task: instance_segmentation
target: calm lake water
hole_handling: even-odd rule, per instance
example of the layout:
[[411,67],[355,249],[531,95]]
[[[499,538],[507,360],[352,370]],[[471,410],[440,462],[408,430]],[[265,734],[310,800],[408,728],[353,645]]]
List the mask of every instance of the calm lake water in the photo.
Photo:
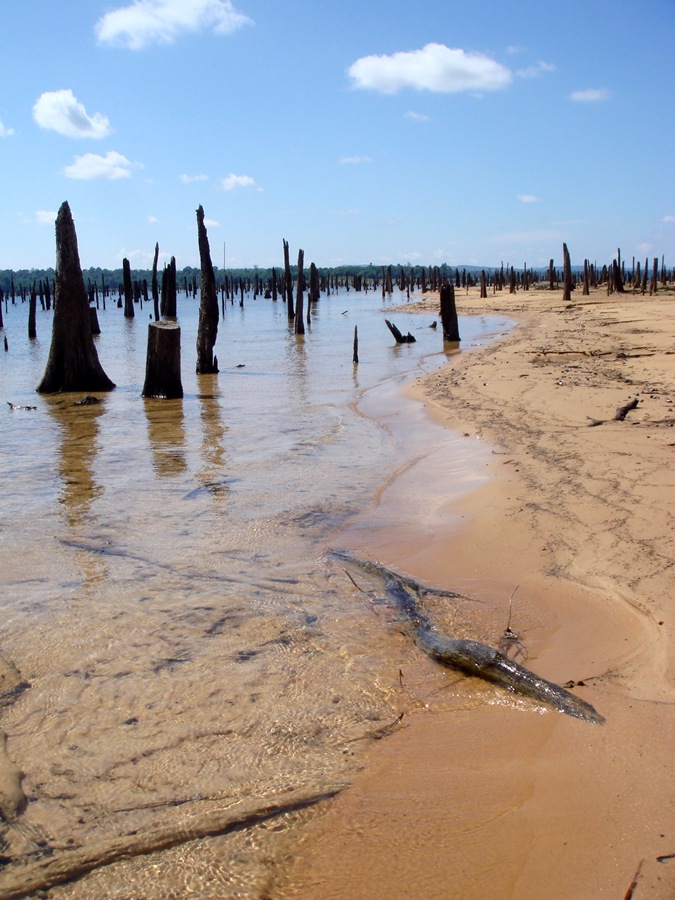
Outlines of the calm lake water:
[[[402,638],[393,623],[358,592],[328,551],[342,546],[340,531],[374,503],[380,485],[413,460],[455,441],[462,482],[472,484],[460,438],[426,421],[420,405],[398,396],[400,387],[448,362],[433,316],[391,309],[406,300],[397,294],[383,305],[380,293],[339,292],[316,303],[305,337],[295,337],[283,303],[251,297],[225,306],[215,347],[221,371],[216,377],[195,375],[198,300],[178,294],[184,397],[181,401],[142,400],[149,305],[129,320],[110,298],[98,314],[102,333],[96,340],[101,364],[118,387],[94,406],[74,406],[81,395],[36,395],[51,340],[51,313],[38,310],[36,341],[27,339],[28,304],[9,303],[4,318],[9,351],[0,350],[0,611],[0,655],[13,660],[32,687],[0,715],[10,755],[26,774],[23,785],[30,802],[19,822],[0,832],[3,857],[63,853],[67,847],[104,846],[121,836],[176,828],[245,801],[261,806],[291,790],[321,792],[352,779],[372,742],[368,736],[397,717]],[[199,841],[108,867],[50,894],[55,897],[264,897],[272,890],[275,862],[305,814],[297,813],[228,836]],[[503,320],[487,317],[459,322],[465,349],[506,328]],[[396,346],[383,318],[416,335],[417,343]],[[352,365],[353,326],[358,325],[360,365]],[[38,408],[11,411],[6,402]]]

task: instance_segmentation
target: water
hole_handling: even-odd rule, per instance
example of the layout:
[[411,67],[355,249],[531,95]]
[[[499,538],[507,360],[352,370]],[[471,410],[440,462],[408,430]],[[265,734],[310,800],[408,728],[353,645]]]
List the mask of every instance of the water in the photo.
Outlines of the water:
[[[179,829],[242,803],[260,807],[288,791],[316,793],[348,782],[361,764],[371,733],[396,718],[401,635],[362,598],[327,551],[341,545],[341,530],[371,508],[380,486],[415,459],[455,440],[450,433],[425,429],[422,412],[396,393],[415,376],[446,364],[440,332],[429,327],[434,317],[384,310],[400,329],[418,337],[415,344],[395,345],[384,322],[381,296],[350,291],[319,300],[304,338],[295,336],[283,303],[247,297],[243,306],[226,304],[216,346],[221,372],[215,376],[195,375],[198,300],[179,295],[184,399],[176,401],[142,399],[149,306],[129,321],[110,299],[98,317],[103,332],[96,340],[102,367],[118,386],[96,405],[75,407],[79,395],[36,395],[51,339],[51,313],[38,311],[38,340],[27,340],[27,304],[9,305],[4,320],[9,352],[0,352],[0,402],[37,406],[37,410],[0,410],[0,655],[13,660],[32,687],[1,715],[10,755],[26,774],[23,785],[30,802],[18,823],[0,831],[5,856],[59,854],[65,847],[105,847],[121,836]],[[53,890],[56,897],[264,896],[273,877],[275,855],[302,812],[232,835],[189,844],[108,867],[77,883]],[[505,325],[499,318],[461,321],[463,347],[477,344]],[[359,366],[351,363],[354,325],[359,333]],[[408,410],[415,430],[393,426]],[[385,307],[406,301],[397,294]]]

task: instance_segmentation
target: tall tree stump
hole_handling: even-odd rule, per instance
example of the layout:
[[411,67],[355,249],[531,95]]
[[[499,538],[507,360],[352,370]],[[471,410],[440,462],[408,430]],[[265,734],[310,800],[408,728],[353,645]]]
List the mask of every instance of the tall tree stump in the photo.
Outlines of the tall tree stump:
[[174,399],[183,397],[183,390],[181,378],[180,328],[176,321],[155,321],[149,323],[145,381],[142,393],[143,397]]
[[440,295],[440,309],[444,341],[459,342],[460,338],[456,306],[454,285],[451,282],[441,286]]
[[201,204],[197,211],[198,238],[201,268],[200,291],[200,307],[197,340],[197,363],[196,370],[197,374],[212,374],[218,372],[217,358],[213,354],[213,349],[217,337],[219,314],[215,276],[211,260],[210,250],[206,228],[204,224],[204,211]]
[[298,276],[296,290],[295,323],[294,331],[296,335],[304,335],[305,331],[303,319],[304,272],[304,252],[301,248],[298,253]]
[[92,335],[88,300],[80,264],[76,233],[68,203],[64,202],[58,212],[56,222],[56,255],[54,296],[55,302],[53,317],[51,346],[45,372],[36,390],[41,393],[52,393],[64,391],[108,391],[116,386],[105,373],[100,363]]
[[135,315],[133,301],[133,287],[131,277],[130,264],[128,258],[123,258],[123,277],[124,299],[124,316],[128,318],[133,318]]
[[563,259],[564,263],[563,286],[563,302],[571,303],[572,281],[572,276],[570,259],[570,255],[566,243],[563,243]]

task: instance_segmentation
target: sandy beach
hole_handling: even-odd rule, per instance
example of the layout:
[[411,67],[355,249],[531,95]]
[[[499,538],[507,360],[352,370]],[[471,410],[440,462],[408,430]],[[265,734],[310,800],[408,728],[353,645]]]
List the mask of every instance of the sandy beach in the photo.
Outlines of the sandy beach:
[[[657,295],[607,294],[604,288],[583,297],[579,288],[567,305],[561,291],[499,292],[481,300],[476,289],[456,295],[459,314],[501,313],[518,323],[486,348],[451,355],[445,369],[421,379],[411,389],[434,417],[462,433],[487,458],[485,486],[459,500],[445,526],[428,498],[451,490],[446,477],[420,460],[380,494],[378,507],[336,538],[344,547],[432,586],[464,592],[484,606],[484,633],[474,637],[495,645],[509,622],[533,671],[572,690],[602,713],[607,723],[597,727],[511,697],[490,686],[442,671],[401,639],[401,659],[392,662],[392,683],[400,681],[402,722],[376,746],[361,777],[312,823],[279,883],[278,895],[310,898],[541,898],[675,897],[675,784],[672,777],[675,706],[673,542],[674,291],[662,289]],[[417,530],[390,527],[403,496]],[[438,299],[432,296],[416,306],[431,321],[437,315]],[[637,406],[615,419],[616,411],[636,400]]]

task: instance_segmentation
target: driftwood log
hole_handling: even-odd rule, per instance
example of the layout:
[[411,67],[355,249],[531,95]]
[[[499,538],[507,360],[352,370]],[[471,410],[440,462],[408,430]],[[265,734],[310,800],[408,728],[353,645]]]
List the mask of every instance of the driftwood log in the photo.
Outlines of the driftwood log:
[[624,421],[628,413],[632,410],[637,408],[640,400],[637,397],[627,403],[617,408],[614,416],[610,419],[596,419],[589,416],[587,417],[589,421],[589,427],[596,427],[611,421]]
[[53,393],[63,391],[108,391],[116,386],[108,377],[101,366],[91,332],[91,324],[88,298],[81,269],[75,228],[68,203],[64,202],[58,212],[56,222],[56,234],[55,299],[50,350],[45,372],[36,390],[41,393]]
[[[336,559],[359,566],[363,571],[380,579],[387,597],[393,601],[403,616],[403,628],[417,646],[433,659],[443,665],[483,679],[514,692],[552,706],[561,712],[594,724],[602,724],[605,720],[592,706],[558,685],[543,679],[497,650],[477,641],[450,638],[438,630],[425,611],[422,602],[423,594],[432,592],[413,580],[399,575],[377,563],[357,559],[346,553],[335,552]],[[460,596],[451,592],[435,592],[451,597]]]
[[398,344],[409,343],[416,342],[416,338],[409,333],[404,336],[396,326],[388,320],[384,319],[386,324]]
[[288,792],[269,800],[253,797],[232,806],[225,797],[226,808],[212,810],[201,815],[195,814],[181,826],[125,835],[113,840],[92,842],[90,846],[62,851],[52,856],[0,869],[0,896],[5,900],[16,900],[79,878],[101,867],[124,860],[153,853],[207,837],[218,836],[252,827],[276,817],[306,808],[336,796],[347,784],[319,792],[308,788]]
[[142,397],[174,399],[183,397],[183,390],[181,378],[181,369],[180,326],[175,321],[155,321],[149,323],[145,381],[142,393]]

